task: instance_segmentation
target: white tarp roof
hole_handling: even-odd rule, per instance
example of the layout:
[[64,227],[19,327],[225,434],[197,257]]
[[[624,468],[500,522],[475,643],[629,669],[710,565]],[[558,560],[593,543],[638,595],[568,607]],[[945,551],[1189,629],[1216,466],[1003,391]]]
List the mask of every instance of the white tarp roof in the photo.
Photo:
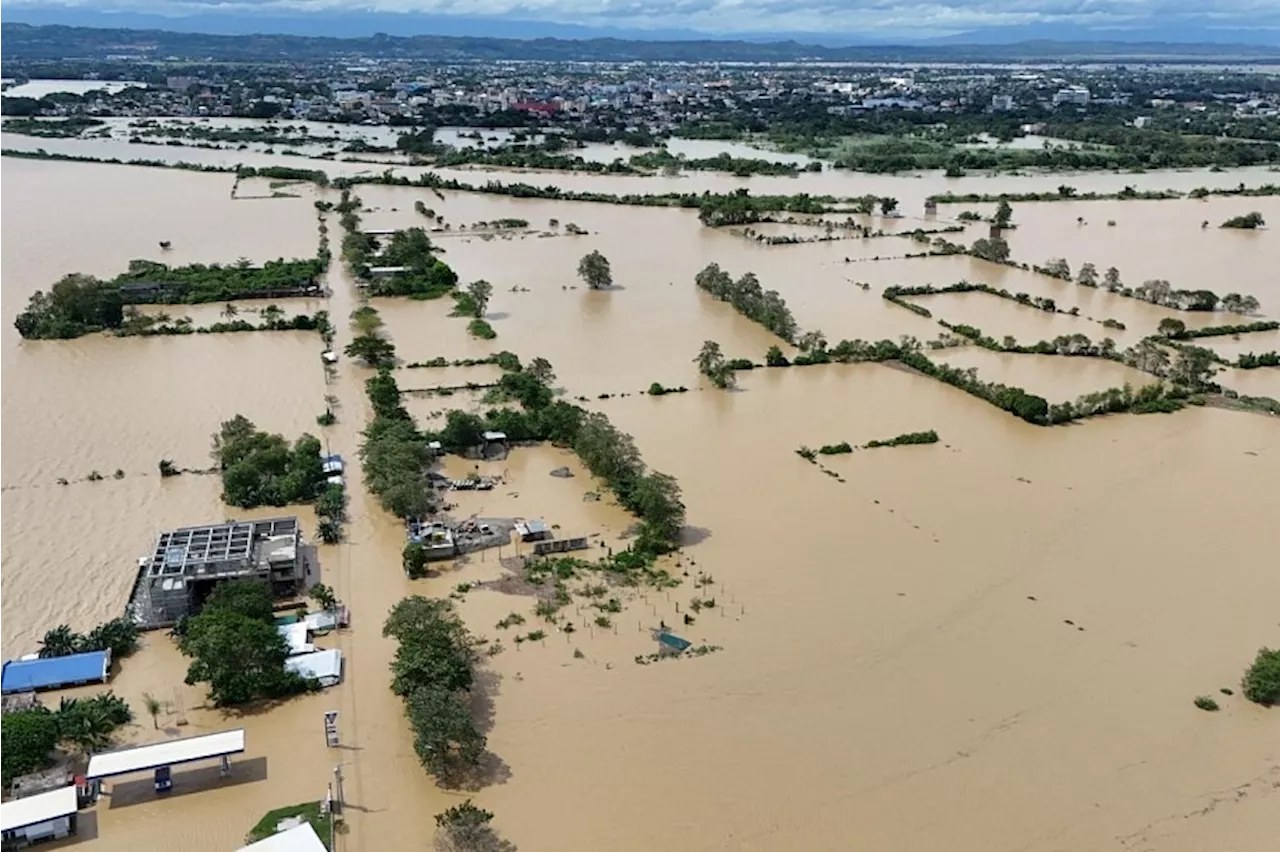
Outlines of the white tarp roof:
[[241,848],[238,852],[327,852],[326,847],[309,822],[304,822],[297,826]]
[[325,686],[336,684],[341,680],[342,658],[341,651],[337,649],[328,649],[291,657],[285,661],[286,668],[296,672],[304,677],[317,679]]
[[92,779],[148,770],[155,768],[242,752],[245,748],[245,733],[244,728],[217,733],[156,743],[94,755],[90,757],[86,778]]
[[76,812],[78,808],[76,789],[74,785],[69,786],[23,798],[11,800],[0,805],[0,829],[6,832],[56,819]]

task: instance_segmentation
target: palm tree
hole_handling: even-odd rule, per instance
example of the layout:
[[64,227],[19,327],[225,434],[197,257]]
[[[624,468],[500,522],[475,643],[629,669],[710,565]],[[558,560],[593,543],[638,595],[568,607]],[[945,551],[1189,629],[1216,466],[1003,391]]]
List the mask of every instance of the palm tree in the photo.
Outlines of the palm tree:
[[65,656],[76,653],[79,645],[79,637],[71,630],[69,626],[64,624],[46,633],[42,641],[39,651],[39,656],[43,658]]
[[63,699],[58,713],[59,735],[61,740],[73,743],[78,750],[85,754],[106,749],[111,744],[111,734],[116,726],[107,709],[98,702],[78,702],[74,699]]
[[158,716],[163,708],[162,703],[150,693],[144,692],[143,695],[144,706],[153,719],[153,725],[158,731]]
[[236,305],[228,301],[221,312],[221,316],[225,319],[229,321],[233,319],[238,315],[239,311]]

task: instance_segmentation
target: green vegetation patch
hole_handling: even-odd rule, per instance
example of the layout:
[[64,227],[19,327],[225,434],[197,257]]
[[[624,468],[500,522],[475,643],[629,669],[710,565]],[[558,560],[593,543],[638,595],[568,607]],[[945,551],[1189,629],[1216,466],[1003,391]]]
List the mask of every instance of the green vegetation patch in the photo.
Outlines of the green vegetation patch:
[[246,839],[248,843],[256,842],[267,838],[277,833],[277,826],[284,820],[300,817],[309,822],[327,849],[331,832],[332,814],[322,814],[322,802],[315,801],[279,808],[267,812],[250,831]]

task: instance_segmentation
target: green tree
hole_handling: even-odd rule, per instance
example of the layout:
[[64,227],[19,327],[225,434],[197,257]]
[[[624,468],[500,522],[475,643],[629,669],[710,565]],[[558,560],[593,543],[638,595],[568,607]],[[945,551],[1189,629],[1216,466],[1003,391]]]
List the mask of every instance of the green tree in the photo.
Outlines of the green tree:
[[770,367],[782,367],[789,366],[789,361],[778,346],[774,345],[766,351],[766,365]]
[[484,421],[476,415],[457,410],[450,410],[446,416],[446,424],[440,435],[440,439],[444,447],[452,452],[461,453],[471,449],[481,444],[483,440],[482,436],[485,429]]
[[402,565],[407,576],[412,579],[419,579],[426,576],[427,571],[428,557],[426,548],[422,543],[414,541],[408,541],[403,549],[402,554]]
[[406,714],[414,731],[414,749],[425,769],[445,784],[456,784],[478,764],[486,745],[486,739],[476,726],[464,697],[441,687],[425,686],[415,690],[406,698]]
[[549,387],[554,381],[556,377],[552,365],[547,359],[540,357],[535,357],[526,368],[526,372],[544,385]]
[[[1248,700],[1267,706],[1280,704],[1280,649],[1274,650],[1263,647],[1259,650],[1253,663],[1246,672],[1242,681],[1243,693]],[[7,756],[8,743],[6,731],[6,760]]]
[[488,303],[493,291],[492,284],[482,279],[475,281],[468,285],[467,290],[473,301],[475,306],[475,311],[474,316],[478,318],[483,317],[486,311]]
[[351,325],[358,335],[372,335],[378,333],[384,324],[378,311],[369,305],[364,305],[354,310],[350,316]]
[[376,368],[394,365],[395,357],[395,346],[381,336],[374,334],[363,334],[356,337],[345,347],[344,351],[347,356],[356,358],[363,362],[367,367]]
[[392,691],[403,697],[422,687],[435,686],[452,692],[469,690],[473,684],[475,659],[474,642],[448,598],[436,599],[415,595],[402,600],[393,607],[384,625],[383,635],[396,638],[399,643],[391,668],[393,676]]
[[218,583],[206,599],[201,610],[202,613],[224,611],[233,612],[259,621],[270,622],[274,620],[274,600],[270,587],[265,581],[244,579]]
[[993,217],[992,222],[998,229],[1006,229],[1011,225],[1012,213],[1012,209],[1007,200],[1002,199],[999,203]]
[[1184,345],[1179,349],[1170,374],[1173,381],[1195,390],[1203,389],[1210,385],[1212,377],[1216,371],[1213,351],[1203,347]]
[[1092,263],[1086,262],[1080,268],[1077,274],[1077,281],[1081,286],[1097,287],[1099,279],[1096,266]]
[[1186,326],[1184,322],[1175,318],[1167,317],[1162,319],[1158,325],[1158,333],[1163,336],[1176,339],[1182,336],[1186,330]]
[[1116,292],[1120,290],[1122,286],[1120,274],[1117,268],[1113,266],[1107,269],[1104,275],[1104,285],[1107,290],[1112,292]]
[[719,344],[714,341],[706,340],[703,345],[698,355],[694,360],[698,365],[700,372],[708,378],[717,388],[730,389],[736,385],[736,378],[733,372],[729,367],[720,349]]
[[111,745],[113,733],[117,726],[107,706],[100,702],[91,700],[85,701],[64,698],[56,715],[60,740],[71,744],[84,755],[107,749]]
[[437,828],[433,843],[437,852],[516,852],[515,845],[501,838],[491,825],[494,814],[476,807],[469,799],[461,805],[454,806],[435,816]]
[[3,742],[3,748],[0,752],[3,766],[3,785],[6,791],[14,778],[43,768],[51,763],[50,756],[59,739],[58,723],[54,714],[44,707],[37,707],[32,709],[0,714],[0,738]]
[[879,201],[882,214],[886,216],[891,215],[898,206],[898,201],[896,198],[888,197],[882,197]]
[[323,583],[318,583],[309,590],[309,596],[319,604],[323,610],[330,611],[336,608],[338,604],[338,600],[332,588]]
[[972,256],[995,263],[1004,263],[1008,261],[1010,254],[1009,246],[1006,241],[998,237],[982,238],[975,240],[970,250]]
[[642,517],[653,533],[665,541],[670,542],[677,540],[685,522],[685,507],[681,500],[681,491],[675,477],[654,471],[638,478],[634,487],[630,502],[635,512]]
[[281,698],[307,689],[307,682],[298,675],[283,668],[289,652],[287,642],[271,621],[259,620],[230,609],[204,610],[204,612],[189,619],[179,645],[183,653],[193,658],[184,681],[189,684],[208,683],[210,700],[218,707],[237,705],[260,699]]
[[39,656],[43,658],[66,656],[80,652],[80,637],[65,624],[46,632],[39,650]]
[[578,266],[578,276],[592,289],[604,289],[612,286],[613,280],[609,261],[598,250],[594,250],[588,254],[582,257]]

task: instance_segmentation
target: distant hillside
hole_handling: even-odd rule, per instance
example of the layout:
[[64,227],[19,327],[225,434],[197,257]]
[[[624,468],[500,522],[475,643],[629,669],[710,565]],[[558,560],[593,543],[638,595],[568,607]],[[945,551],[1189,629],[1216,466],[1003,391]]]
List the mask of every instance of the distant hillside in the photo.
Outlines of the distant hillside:
[[1177,61],[1280,60],[1280,47],[1214,44],[1026,41],[1010,44],[867,45],[828,47],[785,41],[766,43],[713,40],[648,41],[611,38],[566,39],[556,38],[519,39],[429,35],[344,38],[268,34],[222,35],[165,31],[31,25],[7,22],[0,25],[0,56],[5,60],[99,59],[128,56],[159,61],[167,58],[224,61],[293,61],[361,57],[427,60],[654,61],[713,61],[768,62],[786,61],[909,62],[938,61],[962,62],[1109,61]]

